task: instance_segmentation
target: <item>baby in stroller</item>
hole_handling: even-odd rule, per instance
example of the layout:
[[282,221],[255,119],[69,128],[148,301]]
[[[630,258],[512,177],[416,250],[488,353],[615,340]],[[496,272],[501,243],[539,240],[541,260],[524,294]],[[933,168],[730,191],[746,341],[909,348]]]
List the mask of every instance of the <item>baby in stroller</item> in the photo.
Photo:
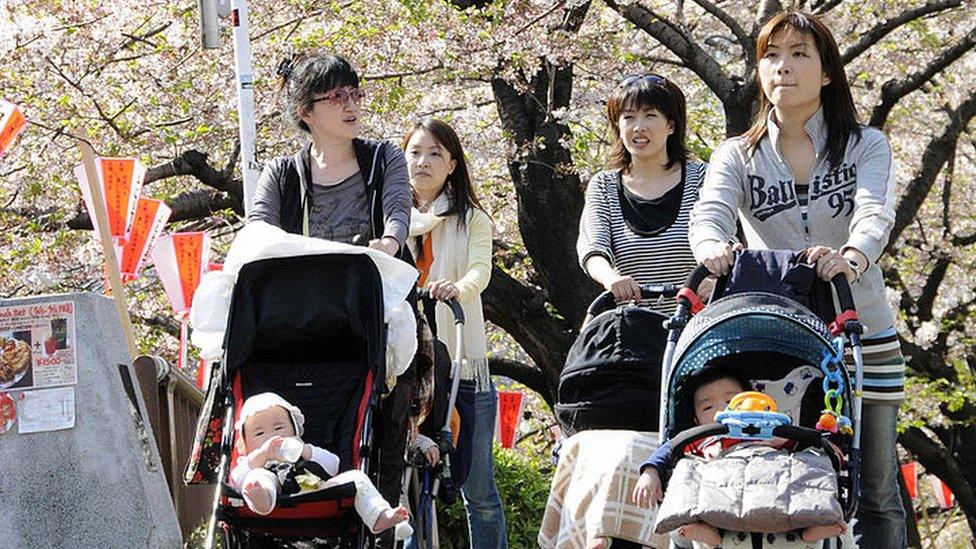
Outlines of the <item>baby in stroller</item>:
[[[693,392],[693,404],[696,424],[703,425],[716,423],[716,415],[726,407],[736,396],[750,390],[748,381],[727,370],[717,369],[702,375],[698,386]],[[658,470],[669,461],[671,453],[670,443],[664,442],[640,467],[640,476],[632,496],[635,503],[643,508],[663,500],[662,485]],[[694,442],[691,448],[686,448],[686,453],[706,459],[717,458],[733,448],[757,444],[779,449],[793,442],[780,439],[765,441],[745,441],[732,438],[723,438],[712,436]],[[712,547],[721,544],[722,536],[717,528],[704,522],[699,521],[681,526],[672,534],[672,538],[679,547],[687,547],[689,542],[700,542]],[[841,521],[830,525],[811,525],[797,533],[791,532],[783,536],[788,543],[799,539],[807,543],[815,543],[825,539],[842,535],[847,525]],[[775,412],[775,402],[769,399],[772,408]],[[755,396],[763,395],[759,393],[746,393]]]
[[265,392],[248,398],[242,407],[239,418],[235,424],[235,436],[240,456],[230,474],[231,484],[242,493],[246,504],[255,513],[266,516],[274,509],[279,493],[291,494],[352,482],[356,488],[354,504],[357,513],[374,534],[396,526],[396,539],[405,539],[413,533],[408,522],[409,512],[403,505],[393,509],[380,494],[364,472],[355,469],[338,474],[339,457],[328,450],[303,442],[299,437],[303,434],[304,416],[300,410],[275,393]]

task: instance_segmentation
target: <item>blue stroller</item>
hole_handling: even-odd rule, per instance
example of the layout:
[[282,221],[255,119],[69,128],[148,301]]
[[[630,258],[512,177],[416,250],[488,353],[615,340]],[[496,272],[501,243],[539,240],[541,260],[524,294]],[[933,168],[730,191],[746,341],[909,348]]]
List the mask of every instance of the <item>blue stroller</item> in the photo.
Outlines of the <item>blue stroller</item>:
[[[419,427],[420,432],[431,438],[438,445],[441,462],[431,467],[422,451],[408,452],[407,460],[408,466],[403,477],[403,493],[407,498],[415,524],[413,546],[422,549],[431,549],[439,546],[436,503],[438,498],[450,505],[456,500],[458,489],[465,479],[470,465],[469,441],[474,421],[474,388],[462,382],[459,376],[463,354],[463,327],[465,320],[463,309],[455,297],[442,303],[451,309],[454,318],[455,360],[451,361],[446,347],[437,339],[433,311],[439,303],[425,290],[419,290],[418,295],[433,332],[434,364],[430,365],[433,370],[433,394],[430,403],[417,403],[429,409]],[[459,436],[455,439],[452,429],[452,418],[456,409],[460,421]]]
[[[837,479],[837,498],[848,525],[856,511],[859,492],[862,359],[860,342],[861,328],[847,281],[841,274],[832,281],[841,310],[836,314],[831,285],[819,279],[803,253],[747,250],[738,253],[730,274],[718,280],[710,303],[704,307],[694,290],[710,273],[702,266],[691,273],[678,294],[679,307],[670,321],[661,377],[669,381],[660,401],[659,417],[663,418],[661,437],[670,441],[672,452],[669,463],[659,471],[666,490],[669,475],[692,443],[710,437],[729,437],[739,440],[785,439],[795,442],[797,448],[817,448],[830,459]],[[719,423],[696,426],[692,400],[697,379],[718,368],[731,366],[760,391],[769,390],[774,383],[780,395],[796,404],[794,420],[788,424],[766,421],[762,418],[734,416]],[[742,532],[739,539],[754,548],[763,547],[765,532]],[[853,386],[844,365],[845,346],[849,347],[855,365]],[[799,369],[805,372],[805,381],[784,380]],[[825,428],[824,416],[831,416],[840,427],[835,430]],[[823,547],[836,547],[839,540],[827,540]]]

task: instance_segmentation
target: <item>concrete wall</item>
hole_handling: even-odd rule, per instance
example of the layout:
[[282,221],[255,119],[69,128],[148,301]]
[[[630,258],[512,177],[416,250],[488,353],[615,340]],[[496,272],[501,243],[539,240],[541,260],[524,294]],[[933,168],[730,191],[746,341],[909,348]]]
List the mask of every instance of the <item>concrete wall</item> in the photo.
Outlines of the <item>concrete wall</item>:
[[78,382],[75,388],[75,427],[67,430],[18,435],[15,428],[0,436],[0,546],[7,548],[175,548],[181,545],[180,531],[151,429],[112,301],[94,293],[34,297],[0,301],[0,306],[19,306],[66,300],[74,301]]

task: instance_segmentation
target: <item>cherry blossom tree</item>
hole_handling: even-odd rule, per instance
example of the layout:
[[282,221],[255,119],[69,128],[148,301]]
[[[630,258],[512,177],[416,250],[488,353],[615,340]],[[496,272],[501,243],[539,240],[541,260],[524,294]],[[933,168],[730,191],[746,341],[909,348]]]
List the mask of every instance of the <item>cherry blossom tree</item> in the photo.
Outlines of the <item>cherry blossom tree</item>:
[[[950,485],[973,528],[976,515],[976,407],[973,396],[976,359],[973,330],[976,224],[972,213],[976,90],[971,84],[976,18],[964,0],[819,0],[740,2],[713,0],[456,0],[260,1],[249,2],[256,93],[259,160],[290,152],[301,138],[283,124],[274,92],[274,69],[279,59],[296,49],[319,48],[343,53],[361,70],[368,93],[366,134],[398,141],[410,116],[438,116],[451,122],[461,133],[486,205],[495,220],[495,268],[483,301],[492,329],[492,370],[521,381],[552,403],[562,366],[588,304],[600,289],[578,267],[575,245],[586,180],[602,166],[608,146],[603,101],[623,75],[656,71],[681,84],[689,99],[689,147],[704,160],[725,136],[738,134],[748,126],[756,105],[754,39],[763,21],[784,7],[819,13],[836,32],[863,121],[888,132],[900,164],[896,224],[882,265],[899,315],[899,332],[912,376],[900,444]],[[73,137],[88,128],[100,155],[138,155],[148,167],[144,193],[166,200],[173,209],[170,230],[210,230],[219,256],[242,224],[242,190],[239,171],[232,52],[228,36],[221,50],[200,49],[195,3],[178,1],[67,3],[51,0],[11,0],[0,5],[0,96],[21,104],[31,123],[0,162],[0,296],[101,289],[100,253],[71,170],[79,160]],[[142,350],[174,355],[177,329],[151,269],[128,289]]]

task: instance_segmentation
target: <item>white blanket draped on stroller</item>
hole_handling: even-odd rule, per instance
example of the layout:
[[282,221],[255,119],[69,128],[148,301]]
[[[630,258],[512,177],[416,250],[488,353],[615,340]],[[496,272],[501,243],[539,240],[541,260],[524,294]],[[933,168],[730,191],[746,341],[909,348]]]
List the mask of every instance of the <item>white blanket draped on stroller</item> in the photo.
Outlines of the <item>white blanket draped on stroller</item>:
[[291,234],[264,222],[254,222],[246,225],[237,235],[227,255],[222,271],[209,272],[203,278],[195,293],[190,318],[192,328],[191,341],[201,349],[201,356],[208,360],[218,360],[222,357],[224,336],[232,294],[237,275],[243,265],[262,259],[321,254],[365,254],[373,261],[380,273],[383,287],[384,320],[388,326],[387,361],[386,379],[388,387],[392,388],[395,378],[408,367],[417,349],[417,326],[413,310],[405,300],[416,283],[418,271],[408,264],[377,250]]

